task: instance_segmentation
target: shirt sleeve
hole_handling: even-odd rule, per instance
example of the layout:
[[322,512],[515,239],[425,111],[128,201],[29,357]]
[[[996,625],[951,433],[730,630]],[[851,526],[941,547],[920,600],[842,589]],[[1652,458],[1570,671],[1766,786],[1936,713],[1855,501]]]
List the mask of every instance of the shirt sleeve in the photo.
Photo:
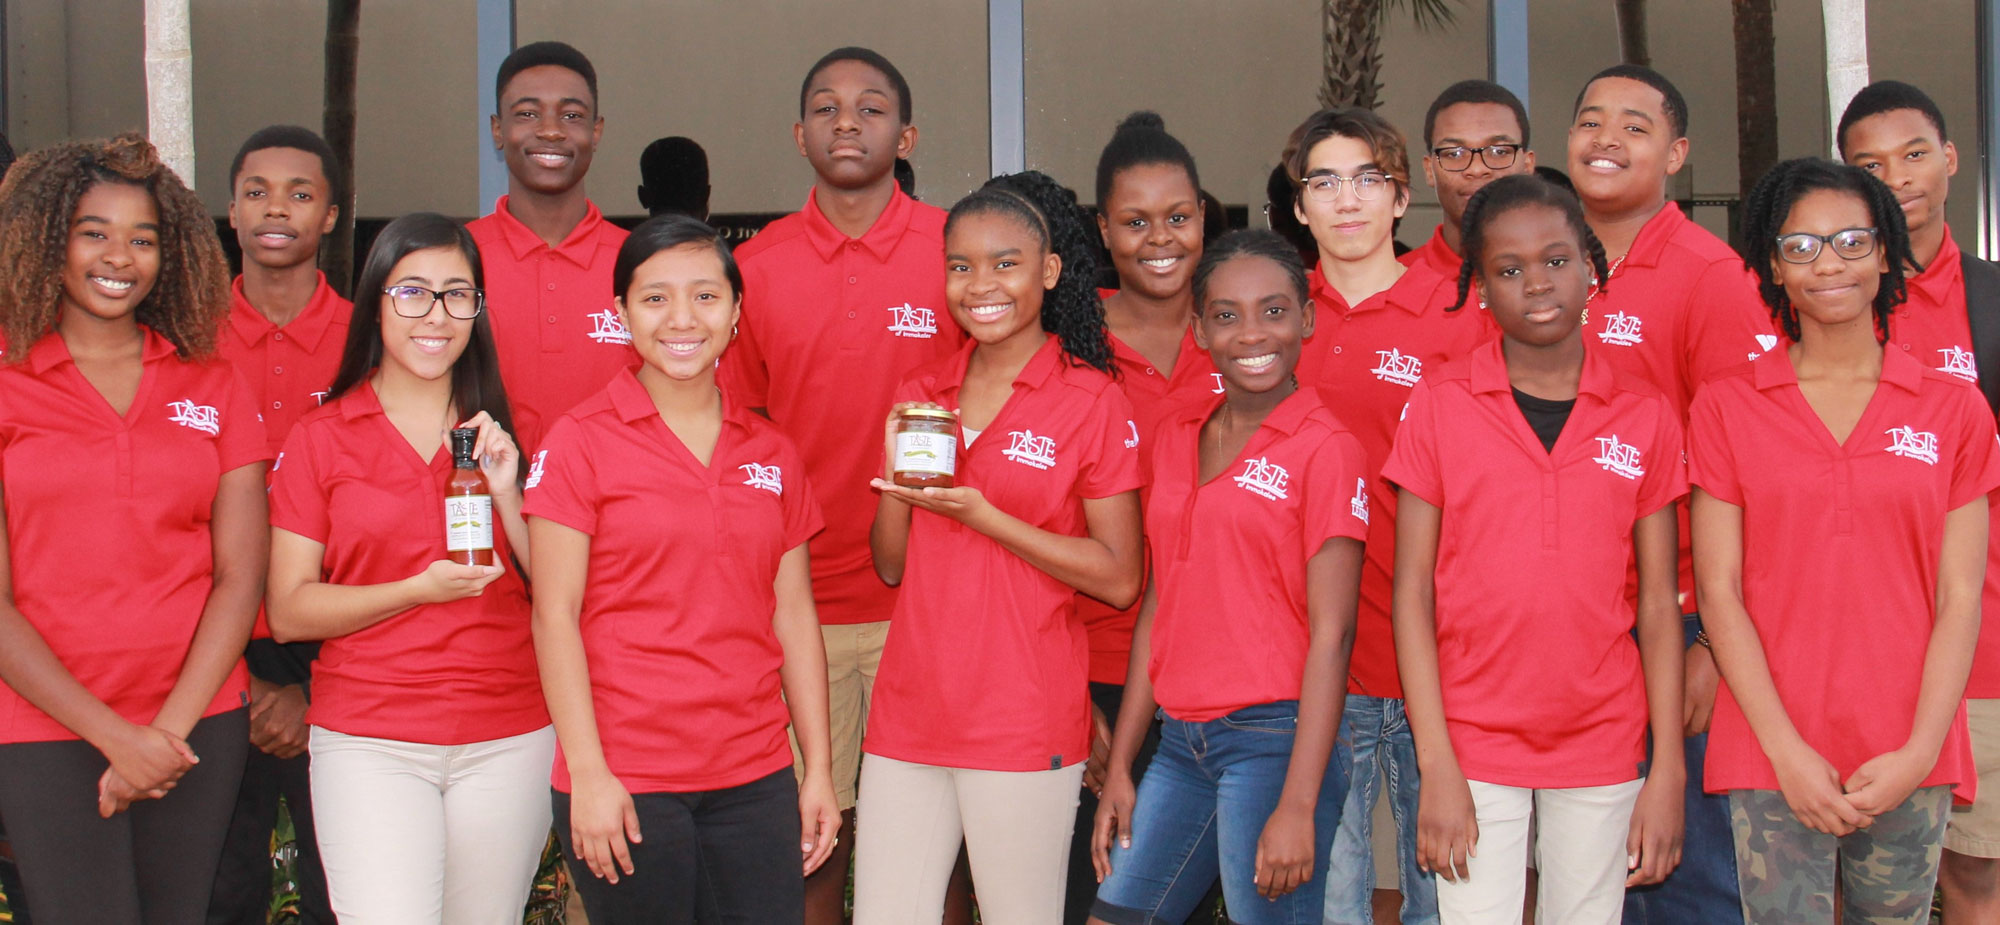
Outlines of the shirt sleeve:
[[271,459],[265,427],[258,410],[258,403],[253,392],[236,370],[224,367],[226,395],[222,401],[217,439],[217,449],[221,472],[228,472],[245,465]]
[[783,533],[783,548],[788,551],[806,541],[825,527],[821,509],[800,456],[790,441],[786,439],[780,458],[785,472],[793,474],[784,478],[784,488],[780,495]]
[[1982,496],[1992,494],[2000,485],[2000,439],[1996,439],[1995,420],[1981,393],[1969,384],[1964,389],[1958,389],[1961,408],[1960,417],[1963,422],[1949,490],[1949,509],[1954,510]]
[[1741,507],[1744,503],[1735,460],[1722,415],[1722,403],[1736,397],[1735,390],[1713,383],[1697,392],[1691,407],[1686,439],[1689,481],[1717,499]]
[[1640,482],[1635,520],[1651,515],[1688,493],[1686,438],[1669,400],[1661,396],[1650,401],[1657,420],[1654,438],[1649,449],[1652,454]]
[[1755,277],[1737,261],[1719,261],[1710,265],[1699,277],[1690,292],[1685,319],[1686,329],[1683,378],[1690,395],[1711,377],[1777,347],[1777,339],[1770,312],[1758,292]]
[[1077,494],[1084,499],[1101,499],[1140,488],[1144,482],[1139,459],[1140,436],[1136,424],[1136,415],[1123,390],[1114,383],[1098,394],[1092,413],[1079,437],[1084,456],[1078,471]]
[[294,426],[283,447],[271,472],[269,495],[269,513],[271,525],[325,545],[330,537],[329,499],[327,495],[327,484],[320,471],[320,461],[316,457],[313,425]]
[[1346,431],[1333,431],[1308,461],[1302,530],[1303,554],[1308,558],[1317,553],[1328,539],[1347,538],[1365,541],[1368,532],[1369,504],[1365,455],[1357,437]]
[[1387,485],[1408,490],[1431,505],[1442,508],[1445,501],[1442,469],[1438,462],[1436,436],[1437,428],[1434,390],[1429,379],[1421,380],[1413,389],[1380,477]]
[[595,534],[602,500],[600,487],[577,419],[565,415],[545,436],[541,449],[531,457],[530,470],[525,483],[523,517],[539,517],[591,535]]

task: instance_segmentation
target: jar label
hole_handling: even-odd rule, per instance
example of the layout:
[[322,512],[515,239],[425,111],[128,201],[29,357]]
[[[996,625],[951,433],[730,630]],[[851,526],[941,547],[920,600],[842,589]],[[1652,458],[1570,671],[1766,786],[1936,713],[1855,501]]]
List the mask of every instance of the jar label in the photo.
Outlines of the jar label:
[[917,432],[900,432],[895,435],[895,454],[894,471],[947,475],[955,475],[955,462],[957,439],[955,435]]
[[445,499],[447,546],[449,552],[493,549],[493,503],[490,495],[481,495],[449,496]]

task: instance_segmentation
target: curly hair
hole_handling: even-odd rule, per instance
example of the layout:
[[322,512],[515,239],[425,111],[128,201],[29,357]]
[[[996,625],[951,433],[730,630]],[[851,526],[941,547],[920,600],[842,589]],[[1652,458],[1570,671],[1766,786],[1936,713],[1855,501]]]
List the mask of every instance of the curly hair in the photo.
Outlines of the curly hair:
[[1498,178],[1473,194],[1463,214],[1461,247],[1463,258],[1457,281],[1456,300],[1446,309],[1453,312],[1464,305],[1484,254],[1486,226],[1498,217],[1516,209],[1529,206],[1541,206],[1559,210],[1587,254],[1596,284],[1593,295],[1609,290],[1610,276],[1604,247],[1587,223],[1579,199],[1572,193],[1531,173]]
[[1062,351],[1075,363],[1088,366],[1113,376],[1117,374],[1105,324],[1103,307],[1094,282],[1099,275],[1097,230],[1073,192],[1037,170],[993,178],[953,206],[946,221],[946,235],[958,221],[970,215],[996,213],[1011,215],[1036,233],[1044,249],[1061,257],[1061,268],[1057,284],[1046,294],[1041,313],[1042,329],[1058,337]]
[[1849,193],[1867,205],[1886,264],[1872,306],[1877,340],[1887,342],[1890,313],[1907,298],[1905,266],[1916,267],[1904,215],[1893,193],[1882,182],[1861,168],[1819,158],[1798,158],[1781,162],[1760,179],[1743,205],[1740,252],[1747,268],[1757,277],[1759,293],[1784,335],[1796,343],[1802,337],[1798,316],[1783,285],[1776,278],[1772,263],[1777,259],[1777,237],[1796,203],[1811,191],[1826,190]]
[[100,183],[121,183],[143,188],[154,198],[160,221],[160,269],[155,285],[136,308],[136,320],[169,340],[181,358],[205,358],[213,354],[217,335],[230,307],[228,266],[209,213],[193,192],[165,165],[152,145],[136,133],[125,133],[108,140],[69,142],[36,151],[17,161],[0,185],[0,280],[0,331],[7,363],[22,360],[35,341],[52,330],[60,314],[71,225],[83,195]]

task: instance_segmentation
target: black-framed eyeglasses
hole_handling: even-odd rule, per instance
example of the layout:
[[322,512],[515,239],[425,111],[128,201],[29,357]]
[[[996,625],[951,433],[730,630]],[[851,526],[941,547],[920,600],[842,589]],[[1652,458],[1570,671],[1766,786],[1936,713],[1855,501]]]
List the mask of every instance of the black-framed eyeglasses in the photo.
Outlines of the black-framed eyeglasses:
[[1342,185],[1349,185],[1357,199],[1367,201],[1379,198],[1384,190],[1388,189],[1393,181],[1387,174],[1377,171],[1363,171],[1351,177],[1344,177],[1330,172],[1311,175],[1300,179],[1305,191],[1317,202],[1333,202],[1338,198]]
[[1497,170],[1512,166],[1523,146],[1518,144],[1502,143],[1478,147],[1452,146],[1433,148],[1430,153],[1439,166],[1448,171],[1459,172],[1469,169],[1473,157],[1477,155],[1487,168]]
[[443,303],[447,316],[460,320],[472,320],[477,318],[483,309],[485,294],[483,290],[463,287],[444,290],[436,290],[414,285],[386,286],[382,291],[390,300],[393,311],[400,317],[418,319],[428,316],[435,304]]
[[1778,236],[1775,240],[1778,247],[1777,254],[1785,263],[1808,264],[1817,260],[1825,246],[1831,246],[1835,254],[1846,260],[1862,259],[1873,253],[1877,240],[1877,228],[1847,228],[1829,235],[1818,235],[1802,232]]

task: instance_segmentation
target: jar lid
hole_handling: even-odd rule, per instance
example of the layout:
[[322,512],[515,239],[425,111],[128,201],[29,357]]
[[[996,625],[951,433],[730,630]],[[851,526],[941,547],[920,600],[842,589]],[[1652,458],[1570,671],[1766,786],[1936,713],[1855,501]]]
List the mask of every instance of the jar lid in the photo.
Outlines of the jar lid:
[[901,416],[909,418],[918,418],[956,422],[956,416],[953,412],[941,409],[919,408],[910,408],[899,412]]

